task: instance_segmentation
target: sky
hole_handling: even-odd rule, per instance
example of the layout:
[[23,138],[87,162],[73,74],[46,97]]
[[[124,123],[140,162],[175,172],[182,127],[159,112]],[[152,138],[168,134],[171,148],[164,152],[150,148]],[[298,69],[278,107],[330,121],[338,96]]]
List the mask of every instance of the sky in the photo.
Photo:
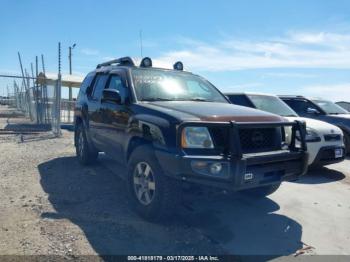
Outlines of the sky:
[[[20,0],[0,0],[0,74],[20,74],[17,52],[21,53],[24,66],[30,72],[30,63],[35,61],[35,56],[44,54],[47,72],[57,73],[58,63],[57,45],[60,40],[62,47],[62,71],[68,73],[68,47],[76,43],[73,53],[73,74],[83,76],[94,69],[98,63],[115,58],[124,56],[141,57],[140,32],[142,32],[142,55],[152,57],[155,66],[169,67],[176,61],[183,61],[185,69],[205,77],[222,91],[306,95],[326,98],[334,101],[345,100],[350,101],[350,1],[346,0],[215,0],[174,0],[170,1],[158,0],[141,1],[133,0],[124,1],[112,0],[99,1],[83,0],[68,1]],[[4,94],[7,85],[13,82],[0,77],[0,95]]]

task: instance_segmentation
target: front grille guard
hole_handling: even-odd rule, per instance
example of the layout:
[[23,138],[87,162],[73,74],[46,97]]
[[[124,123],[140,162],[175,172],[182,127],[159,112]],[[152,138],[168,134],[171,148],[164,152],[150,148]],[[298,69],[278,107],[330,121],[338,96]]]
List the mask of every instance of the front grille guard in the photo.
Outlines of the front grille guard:
[[[294,122],[233,122],[235,121],[227,122],[214,122],[192,121],[184,122],[177,126],[177,147],[181,150],[181,138],[183,130],[186,127],[194,126],[205,127],[216,127],[229,128],[229,148],[231,157],[241,159],[243,155],[240,141],[239,132],[240,129],[254,129],[263,128],[292,127],[291,141],[289,146],[289,150],[295,152],[303,152],[307,151],[306,140],[305,142],[306,130],[306,126],[305,122],[295,120]],[[297,139],[296,134],[298,131],[300,135],[300,147],[296,146]],[[284,128],[282,130],[284,133]]]

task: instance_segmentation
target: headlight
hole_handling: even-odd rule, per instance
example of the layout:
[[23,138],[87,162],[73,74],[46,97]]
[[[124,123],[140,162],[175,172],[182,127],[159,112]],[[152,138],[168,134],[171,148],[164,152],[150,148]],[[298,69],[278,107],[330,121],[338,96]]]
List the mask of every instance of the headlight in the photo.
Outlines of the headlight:
[[[305,141],[308,142],[317,142],[321,141],[321,139],[317,132],[315,131],[317,130],[308,127],[306,128],[306,132]],[[300,142],[300,133],[298,132],[296,132],[296,137]]]
[[183,130],[181,140],[181,144],[183,148],[209,148],[207,149],[214,148],[214,147],[210,134],[207,128],[205,127],[185,127]]

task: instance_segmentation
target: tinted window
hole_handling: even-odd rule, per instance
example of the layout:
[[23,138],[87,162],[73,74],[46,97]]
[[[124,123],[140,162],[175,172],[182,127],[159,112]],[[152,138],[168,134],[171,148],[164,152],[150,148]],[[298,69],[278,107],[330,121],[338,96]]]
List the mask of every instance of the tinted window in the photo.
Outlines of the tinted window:
[[256,107],[258,109],[272,113],[287,117],[294,117],[298,116],[295,111],[294,111],[285,103],[280,99],[274,96],[262,95],[248,95],[248,96],[254,104]]
[[350,103],[344,102],[337,102],[336,104],[340,106],[344,109],[350,112]]
[[94,78],[94,74],[90,73],[92,74],[87,75],[83,81],[80,87],[80,90],[79,95],[82,91],[82,93],[85,93],[88,86],[89,87],[91,85],[92,81]]
[[108,89],[114,89],[118,91],[121,97],[122,101],[125,101],[126,95],[127,97],[126,90],[126,89],[123,83],[121,76],[117,75],[112,75],[109,82]]
[[254,107],[254,106],[245,95],[227,95],[227,96],[232,103],[238,105],[249,107]]
[[307,109],[309,108],[318,110],[319,112],[318,108],[313,105],[313,104],[306,100],[295,100],[283,99],[284,102],[288,104],[291,108],[299,114],[303,114],[307,113]]
[[106,82],[108,78],[108,75],[97,75],[94,86],[93,95],[92,93],[92,98],[96,99],[100,99],[102,95],[103,89],[105,88]]
[[315,103],[321,108],[328,114],[347,114],[348,112],[344,109],[338,105],[330,101],[324,100],[311,100]]

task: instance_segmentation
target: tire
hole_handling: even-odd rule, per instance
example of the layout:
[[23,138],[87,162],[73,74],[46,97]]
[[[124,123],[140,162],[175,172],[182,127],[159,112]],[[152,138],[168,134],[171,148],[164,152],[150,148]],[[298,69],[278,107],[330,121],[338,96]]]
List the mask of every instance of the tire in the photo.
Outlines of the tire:
[[244,190],[240,192],[243,194],[251,197],[258,198],[262,198],[267,196],[277,191],[281,184],[279,184],[281,183],[277,184],[266,186],[250,189]]
[[75,136],[76,138],[76,154],[79,161],[82,165],[89,165],[95,163],[98,157],[98,151],[92,148],[89,144],[87,139],[85,130],[82,124],[79,124],[77,127]]
[[140,216],[147,220],[157,222],[163,221],[170,217],[178,207],[178,206],[181,201],[181,190],[180,181],[168,177],[164,175],[158,162],[154,154],[152,147],[147,145],[143,145],[136,148],[131,154],[128,164],[128,192],[132,207]]

